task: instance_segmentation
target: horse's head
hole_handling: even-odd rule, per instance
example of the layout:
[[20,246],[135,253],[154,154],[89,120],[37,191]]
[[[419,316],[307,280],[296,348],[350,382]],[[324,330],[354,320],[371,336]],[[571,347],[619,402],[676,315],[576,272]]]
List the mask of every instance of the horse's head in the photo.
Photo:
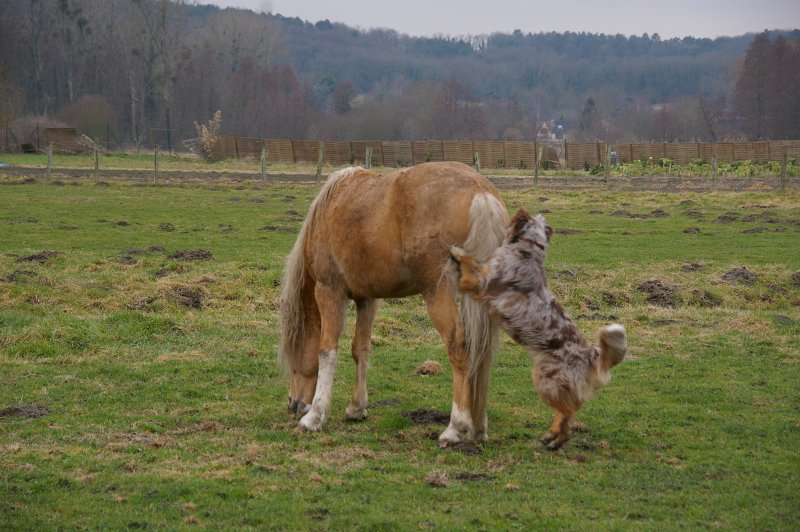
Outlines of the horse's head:
[[542,258],[544,258],[553,230],[542,215],[532,217],[521,207],[511,219],[507,233],[506,241],[511,244],[518,243],[518,242],[533,248],[532,251],[539,250]]

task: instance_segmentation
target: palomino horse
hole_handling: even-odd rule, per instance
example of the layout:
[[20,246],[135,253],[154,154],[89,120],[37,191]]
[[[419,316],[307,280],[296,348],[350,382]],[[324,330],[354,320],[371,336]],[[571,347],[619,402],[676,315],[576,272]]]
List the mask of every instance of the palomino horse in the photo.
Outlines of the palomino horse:
[[450,424],[440,436],[441,444],[487,439],[486,403],[491,362],[498,345],[499,327],[492,322],[477,302],[457,294],[458,276],[448,250],[454,243],[475,259],[486,261],[503,240],[509,217],[493,185],[470,167],[460,163],[428,163],[380,175],[356,166],[332,173],[313,202],[287,263],[280,304],[281,337],[278,357],[291,372],[289,409],[304,414],[298,425],[304,430],[320,431],[329,415],[338,348],[348,298],[355,301],[357,313],[352,352],[356,365],[356,382],[352,399],[345,412],[348,419],[364,419],[367,414],[366,374],[371,347],[371,331],[377,310],[377,299],[422,295],[432,322],[443,340],[453,372],[453,394]]

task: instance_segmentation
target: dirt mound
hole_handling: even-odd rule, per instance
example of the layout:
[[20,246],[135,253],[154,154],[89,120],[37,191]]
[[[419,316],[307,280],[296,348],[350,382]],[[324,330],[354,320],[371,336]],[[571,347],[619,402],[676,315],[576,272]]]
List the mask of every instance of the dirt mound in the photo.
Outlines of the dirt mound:
[[707,291],[703,290],[696,289],[691,292],[692,300],[690,302],[698,306],[707,308],[712,307],[717,307],[721,305],[722,301],[718,297]]
[[592,210],[588,212],[588,214],[593,215],[598,215],[603,214],[603,212],[599,210]]
[[408,412],[402,413],[401,415],[416,425],[445,425],[449,424],[451,414],[436,410],[423,408]]
[[629,211],[625,210],[617,210],[610,215],[614,216],[625,217],[630,217],[631,213]]
[[414,370],[413,375],[431,376],[441,374],[443,370],[441,365],[439,362],[432,360],[427,360],[419,366]]
[[39,404],[35,404],[31,405],[18,405],[1,409],[0,410],[0,417],[11,417],[34,418],[41,417],[48,414],[51,410],[48,406]]
[[160,223],[158,227],[160,231],[168,232],[172,232],[176,230],[175,226],[171,223]]
[[696,227],[688,227],[683,230],[683,233],[688,234],[698,234],[701,232],[700,228]]
[[203,302],[203,295],[202,291],[196,288],[186,287],[177,287],[174,291],[174,298],[179,304],[188,308],[201,309]]
[[734,222],[739,220],[740,214],[736,212],[727,212],[717,218],[716,222],[721,223],[729,223]]
[[668,217],[669,215],[667,212],[661,209],[655,209],[657,210],[653,210],[650,214],[651,216],[659,218],[664,217]]
[[698,219],[703,218],[703,213],[699,211],[688,211],[683,213],[686,216],[692,218]]
[[796,286],[800,287],[800,271],[793,273],[791,277],[791,278],[793,282],[795,285]]
[[581,232],[581,231],[573,229],[567,228],[560,228],[554,230],[555,235],[556,234],[567,235],[577,234]]
[[657,306],[668,307],[672,307],[676,306],[677,300],[677,293],[678,287],[674,285],[670,285],[666,284],[661,281],[656,279],[647,281],[642,283],[637,286],[637,290],[641,291],[647,294],[647,302]]
[[212,260],[213,258],[211,251],[199,249],[201,250],[195,250],[177,251],[167,256],[171,259],[186,261],[205,260]]
[[688,263],[683,265],[682,267],[682,271],[688,273],[700,271],[703,269],[703,265],[699,263],[694,262],[692,263]]
[[16,270],[8,275],[1,277],[0,276],[0,280],[7,282],[15,282],[23,277],[31,276],[35,276],[35,272],[28,270]]
[[757,280],[757,274],[748,270],[745,266],[738,268],[734,268],[725,273],[721,278],[724,282],[733,284],[740,283],[748,285],[753,285]]
[[27,256],[17,259],[17,262],[33,262],[39,264],[43,264],[50,259],[55,257],[59,255],[59,252],[51,251],[45,251]]

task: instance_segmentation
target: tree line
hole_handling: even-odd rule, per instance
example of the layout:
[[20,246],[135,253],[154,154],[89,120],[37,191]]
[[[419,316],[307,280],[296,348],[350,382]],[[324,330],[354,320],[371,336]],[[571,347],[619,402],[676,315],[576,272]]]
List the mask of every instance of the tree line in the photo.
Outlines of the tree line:
[[35,122],[70,124],[92,137],[105,137],[110,130],[123,143],[147,144],[162,141],[168,129],[175,140],[196,135],[194,125],[222,112],[222,134],[299,139],[475,139],[518,140],[535,138],[543,121],[552,120],[562,125],[571,139],[593,141],[662,141],[797,137],[797,63],[799,31],[707,39],[663,39],[658,35],[625,36],[580,33],[496,34],[477,36],[410,37],[387,29],[360,30],[326,20],[314,24],[295,18],[168,0],[5,0],[0,7],[0,121],[18,133]]

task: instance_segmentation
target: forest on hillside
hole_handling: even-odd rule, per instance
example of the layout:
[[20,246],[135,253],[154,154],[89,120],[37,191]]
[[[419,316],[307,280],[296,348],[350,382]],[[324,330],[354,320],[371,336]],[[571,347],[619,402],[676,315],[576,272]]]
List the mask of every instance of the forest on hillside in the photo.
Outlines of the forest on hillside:
[[492,139],[519,140],[536,138],[543,122],[561,125],[569,139],[592,141],[665,141],[800,138],[800,30],[707,39],[663,39],[657,34],[626,37],[620,34],[556,33],[410,37],[388,29],[361,30],[323,20],[314,24],[295,18],[167,0],[4,0],[0,6],[0,123],[16,137],[30,136],[34,124],[68,124],[97,139],[112,135],[118,143],[145,145],[163,141],[166,129],[174,141],[195,136],[195,122],[205,122],[218,110],[222,112],[222,134],[293,139]]

